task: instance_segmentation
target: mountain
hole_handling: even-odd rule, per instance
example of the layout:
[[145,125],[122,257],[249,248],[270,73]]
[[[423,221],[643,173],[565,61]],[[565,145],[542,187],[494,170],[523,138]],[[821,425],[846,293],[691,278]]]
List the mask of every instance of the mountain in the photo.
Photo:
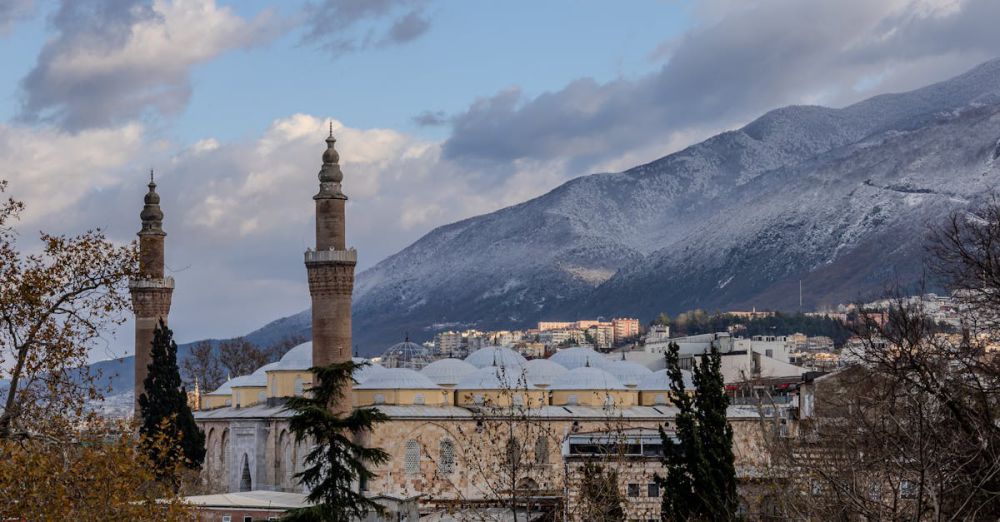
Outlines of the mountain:
[[376,353],[408,331],[417,338],[429,338],[437,329],[524,326],[536,321],[631,314],[647,321],[660,311],[675,313],[689,308],[724,309],[747,307],[798,309],[800,279],[805,308],[878,294],[891,283],[912,284],[921,274],[921,252],[927,224],[939,222],[948,212],[973,206],[998,182],[1000,148],[1000,60],[989,61],[958,77],[906,93],[880,95],[841,109],[796,105],[771,111],[742,128],[721,134],[681,151],[623,172],[595,174],[577,178],[531,201],[434,229],[411,245],[358,275],[354,298],[354,338],[365,353]]
[[[95,362],[83,368],[90,375],[98,378],[101,388],[105,390],[108,397],[132,392],[134,384],[134,356]],[[303,337],[307,340],[311,338],[310,315],[307,311],[274,321],[242,337],[260,347],[268,347],[287,339]],[[178,345],[178,360],[179,364],[190,355],[192,346],[207,340],[217,347],[222,340],[208,339]],[[131,400],[120,401],[131,409]],[[4,383],[0,380],[0,390]]]

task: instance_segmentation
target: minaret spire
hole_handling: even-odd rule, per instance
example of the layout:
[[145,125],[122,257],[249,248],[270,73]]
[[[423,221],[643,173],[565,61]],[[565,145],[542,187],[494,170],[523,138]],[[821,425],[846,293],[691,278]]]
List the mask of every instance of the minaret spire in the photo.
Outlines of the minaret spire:
[[147,192],[144,198],[144,205],[140,213],[141,227],[139,233],[139,271],[137,276],[130,281],[130,288],[135,319],[135,378],[134,389],[136,414],[138,415],[138,398],[144,391],[144,382],[151,359],[151,348],[154,331],[160,321],[167,322],[175,282],[164,274],[165,233],[162,227],[164,215],[160,207],[160,197],[157,191],[152,168]]
[[[319,192],[314,196],[316,217],[316,251],[306,250],[305,257],[312,307],[313,366],[322,366],[350,361],[352,344],[351,317],[351,304],[357,255],[355,250],[346,248],[345,210],[347,197],[342,190],[343,173],[339,164],[340,157],[335,147],[336,139],[333,135],[331,121],[329,134],[326,140],[327,147],[322,156],[322,165],[318,174]],[[351,396],[349,386],[344,395],[345,404],[333,405],[334,409],[342,412],[350,410]]]

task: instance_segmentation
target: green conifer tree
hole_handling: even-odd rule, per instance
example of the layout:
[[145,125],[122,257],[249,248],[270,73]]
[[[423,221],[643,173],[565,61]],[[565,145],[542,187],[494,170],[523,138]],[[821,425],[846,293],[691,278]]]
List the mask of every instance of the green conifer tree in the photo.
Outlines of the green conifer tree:
[[[157,476],[162,479],[170,474],[179,456],[183,465],[192,469],[200,469],[205,457],[205,435],[197,426],[187,400],[186,391],[182,385],[177,360],[177,346],[172,337],[172,332],[161,319],[154,333],[151,350],[151,360],[144,383],[145,392],[138,399],[142,421],[140,432],[146,442],[147,450],[157,467]],[[171,441],[175,451],[164,451],[162,441]]]
[[663,461],[667,472],[665,477],[656,477],[663,491],[662,514],[664,520],[687,521],[725,521],[737,519],[738,501],[734,457],[732,451],[733,431],[726,419],[726,412],[729,402],[720,368],[720,355],[715,347],[701,357],[701,362],[693,365],[694,394],[689,394],[685,388],[679,362],[679,346],[671,342],[666,356],[668,372],[671,382],[671,399],[679,411],[675,419],[675,433],[671,435],[661,428],[660,433],[663,444]]
[[355,489],[357,484],[362,484],[375,477],[369,468],[389,461],[389,454],[379,448],[369,448],[358,442],[358,437],[374,429],[377,424],[388,420],[387,416],[375,408],[356,408],[345,414],[336,413],[335,405],[342,404],[347,383],[353,382],[353,372],[359,365],[349,361],[311,369],[315,384],[306,396],[291,398],[286,407],[294,413],[288,425],[298,443],[307,442],[314,445],[305,458],[306,469],[294,476],[311,491],[307,498],[314,506],[290,511],[283,519],[291,521],[338,521],[363,519],[368,512],[381,512],[381,507]]

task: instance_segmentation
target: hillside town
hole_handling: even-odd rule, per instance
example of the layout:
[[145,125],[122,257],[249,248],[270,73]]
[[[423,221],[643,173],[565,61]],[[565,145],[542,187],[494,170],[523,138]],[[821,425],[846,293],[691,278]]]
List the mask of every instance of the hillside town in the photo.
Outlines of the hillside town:
[[443,2],[439,0],[49,0],[0,0],[0,326],[0,522],[75,521],[257,522],[923,522],[1000,520],[1000,60],[1000,2],[981,0],[678,2]]

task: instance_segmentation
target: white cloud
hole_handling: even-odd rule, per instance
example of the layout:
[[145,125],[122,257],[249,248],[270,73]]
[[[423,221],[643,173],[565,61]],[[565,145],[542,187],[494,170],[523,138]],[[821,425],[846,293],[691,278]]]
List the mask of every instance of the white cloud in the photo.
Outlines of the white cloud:
[[214,0],[155,0],[150,8],[127,0],[108,5],[86,1],[64,0],[53,20],[59,34],[45,45],[34,68],[22,82],[25,95],[22,116],[30,120],[53,120],[70,129],[104,126],[133,119],[149,110],[168,115],[176,113],[186,107],[191,91],[189,75],[191,68],[233,49],[242,48],[266,41],[278,34],[282,23],[268,11],[251,20],[245,20],[228,8],[217,6]]
[[23,217],[25,223],[54,218],[69,210],[89,192],[104,190],[119,184],[123,168],[136,159],[143,147],[144,134],[142,125],[133,123],[114,128],[90,130],[72,134],[50,127],[36,129],[20,126],[0,125],[0,155],[3,159],[0,177],[9,181],[10,195],[30,203]]

